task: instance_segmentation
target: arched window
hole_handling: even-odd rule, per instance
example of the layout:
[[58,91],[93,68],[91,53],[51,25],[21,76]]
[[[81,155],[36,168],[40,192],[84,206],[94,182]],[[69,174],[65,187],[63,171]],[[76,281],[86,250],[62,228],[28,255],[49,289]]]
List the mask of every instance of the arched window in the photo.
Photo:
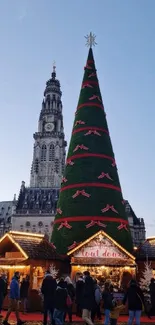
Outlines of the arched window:
[[46,161],[46,157],[47,149],[45,144],[43,144],[41,150],[41,161]]
[[49,161],[54,161],[55,157],[55,151],[54,144],[51,144],[49,148]]

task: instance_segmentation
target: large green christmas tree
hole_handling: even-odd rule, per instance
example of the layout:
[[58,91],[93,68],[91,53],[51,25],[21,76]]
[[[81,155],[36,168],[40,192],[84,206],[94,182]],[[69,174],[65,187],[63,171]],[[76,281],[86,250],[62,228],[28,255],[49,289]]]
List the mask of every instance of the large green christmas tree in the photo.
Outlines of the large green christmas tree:
[[71,249],[91,236],[98,231],[102,229],[106,232],[122,246],[131,252],[132,248],[132,241],[127,218],[125,212],[124,202],[120,185],[115,158],[112,146],[102,99],[99,86],[92,49],[90,47],[85,68],[84,69],[84,75],[78,103],[76,111],[64,175],[61,188],[51,241],[59,253],[65,254]]

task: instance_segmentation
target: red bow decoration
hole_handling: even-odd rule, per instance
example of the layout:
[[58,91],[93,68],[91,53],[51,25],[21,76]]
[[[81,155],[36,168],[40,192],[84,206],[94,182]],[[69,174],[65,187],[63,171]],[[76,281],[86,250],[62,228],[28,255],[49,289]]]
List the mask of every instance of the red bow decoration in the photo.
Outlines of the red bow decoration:
[[77,246],[77,242],[75,241],[74,240],[73,244],[68,247],[68,250],[70,250],[76,247]]
[[74,198],[75,198],[80,195],[90,198],[88,197],[92,196],[84,191],[86,190],[77,190],[76,193],[71,197]]
[[101,102],[101,100],[99,96],[95,95],[93,95],[93,96],[89,98],[89,100],[93,100],[96,99]]
[[87,77],[90,78],[96,76],[96,73],[92,73]]
[[89,64],[88,66],[88,62],[84,68],[85,69],[93,70],[92,69],[92,68]]
[[118,214],[118,211],[114,208],[113,204],[111,207],[108,203],[106,206],[106,207],[101,210],[103,213],[108,211],[111,210],[116,213]]
[[69,225],[67,221],[63,222],[62,222],[58,228],[58,230],[59,230],[64,227],[68,229],[71,229],[72,227],[73,226]]
[[93,88],[93,86],[88,83],[83,85],[82,84],[82,89],[87,88]]
[[112,164],[112,167],[115,167],[116,165],[115,159]]
[[106,173],[102,172],[98,177],[98,179],[101,179],[105,177],[110,180],[113,180],[108,173]]
[[66,183],[67,181],[67,180],[64,176],[62,179],[62,183]]
[[62,210],[59,208],[57,208],[57,212],[58,214],[62,214]]
[[80,125],[84,125],[85,123],[85,122],[81,120],[77,120],[79,121],[76,121],[75,126]]
[[89,150],[89,148],[85,146],[83,144],[81,145],[77,145],[73,151],[74,152],[75,152],[79,149],[84,150]]
[[70,160],[68,160],[66,164],[69,165],[74,165],[74,162]]
[[128,231],[127,226],[126,224],[122,223],[117,227],[118,230],[125,229],[127,231]]
[[101,134],[95,130],[89,130],[86,134],[85,132],[85,136],[88,135],[92,134],[96,135],[101,136]]
[[95,225],[97,225],[101,227],[104,227],[105,229],[106,225],[99,221],[95,221],[93,220],[88,224],[87,223],[86,228],[89,228]]
[[52,248],[55,249],[56,249],[56,247],[52,242],[51,244]]

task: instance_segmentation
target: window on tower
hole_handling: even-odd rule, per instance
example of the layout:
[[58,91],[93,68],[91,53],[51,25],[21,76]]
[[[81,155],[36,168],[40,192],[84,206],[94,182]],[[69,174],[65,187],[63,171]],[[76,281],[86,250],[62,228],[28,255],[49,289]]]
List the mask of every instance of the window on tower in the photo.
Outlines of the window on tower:
[[51,144],[49,148],[49,161],[54,161],[55,157],[55,151],[54,144]]
[[59,159],[55,159],[55,172],[58,173],[59,173]]
[[41,161],[46,161],[47,148],[45,144],[43,144],[41,150]]

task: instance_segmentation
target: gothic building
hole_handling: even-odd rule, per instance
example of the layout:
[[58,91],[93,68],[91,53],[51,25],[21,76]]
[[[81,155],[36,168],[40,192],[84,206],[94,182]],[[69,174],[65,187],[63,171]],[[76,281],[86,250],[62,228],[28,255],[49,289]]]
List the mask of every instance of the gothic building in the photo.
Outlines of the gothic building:
[[38,124],[38,130],[34,134],[34,148],[30,179],[30,187],[26,187],[24,181],[22,183],[16,207],[16,213],[13,214],[12,219],[12,229],[17,230],[30,231],[50,234],[52,230],[52,217],[54,219],[61,181],[64,168],[67,142],[65,140],[62,110],[62,103],[61,99],[62,93],[60,89],[60,82],[56,78],[55,66],[54,65],[51,78],[47,81]]

